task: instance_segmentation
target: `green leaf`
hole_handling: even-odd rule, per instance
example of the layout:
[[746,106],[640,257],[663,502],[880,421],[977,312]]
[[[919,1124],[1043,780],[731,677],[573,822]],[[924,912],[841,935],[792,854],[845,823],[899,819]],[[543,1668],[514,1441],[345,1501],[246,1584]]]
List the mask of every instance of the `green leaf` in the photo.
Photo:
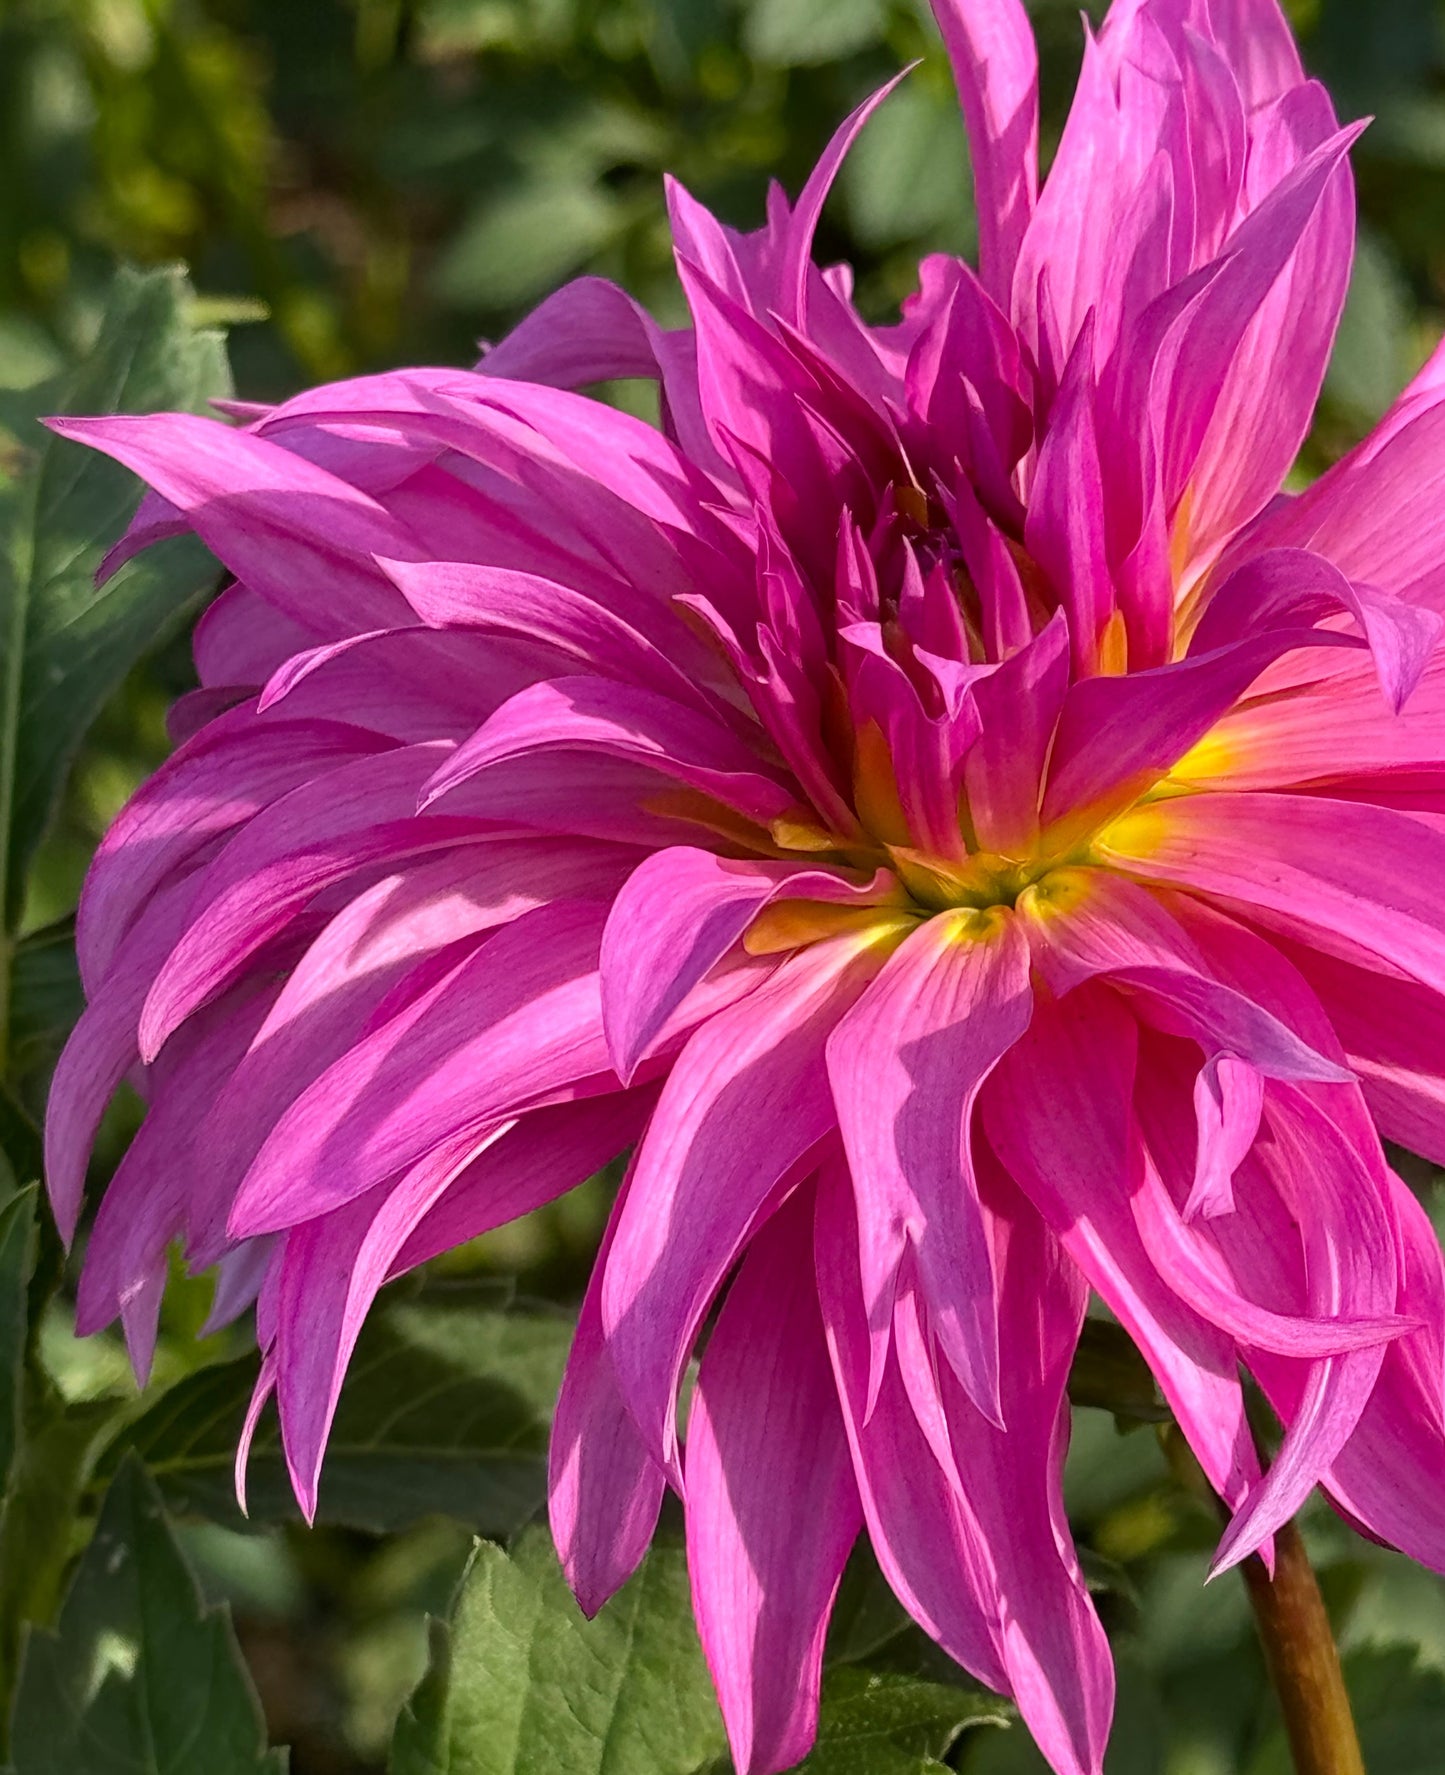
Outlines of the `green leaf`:
[[[379,1308],[362,1334],[344,1386],[322,1473],[318,1520],[375,1532],[393,1532],[429,1514],[449,1514],[479,1532],[507,1536],[535,1513],[545,1493],[546,1433],[572,1331],[571,1319],[552,1311],[506,1308],[495,1287],[438,1286]],[[172,1507],[239,1526],[233,1483],[233,1457],[257,1371],[254,1357],[201,1370],[173,1387],[120,1433],[98,1462],[97,1481],[105,1479],[128,1448],[141,1453]],[[263,1522],[296,1515],[274,1412],[268,1409],[253,1445],[248,1474],[250,1519]]]
[[[1364,1647],[1344,1658],[1343,1667],[1367,1769],[1386,1775],[1437,1775],[1441,1765],[1441,1735],[1445,1714],[1445,1673],[1418,1663],[1418,1648],[1408,1645]],[[1277,1726],[1247,1766],[1247,1775],[1288,1775],[1293,1766],[1283,1730]]]
[[435,270],[434,287],[440,302],[464,309],[482,304],[502,308],[533,299],[577,270],[619,231],[624,219],[619,204],[609,191],[586,178],[566,179],[560,177],[538,177],[477,208],[454,237]]
[[65,1570],[72,1553],[75,1519],[96,1446],[117,1412],[114,1401],[93,1401],[59,1410],[49,1398],[27,1402],[25,1432],[14,1460],[0,1524],[0,1697],[10,1695],[23,1622],[44,1623],[51,1619],[59,1601]]
[[204,1609],[196,1582],[165,1519],[160,1497],[138,1461],[124,1463],[108,1494],[92,1541],[78,1568],[54,1632],[34,1632],[24,1650],[12,1724],[11,1750],[14,1775],[226,1775],[259,1775],[284,1769],[281,1753],[266,1752],[260,1711],[225,1611]]
[[636,1575],[591,1623],[585,1620],[565,1584],[545,1530],[526,1531],[513,1553],[481,1543],[460,1587],[449,1632],[439,1633],[436,1661],[401,1717],[392,1750],[391,1775],[651,1775],[690,1775],[721,1748],[721,1724],[692,1619],[685,1561],[680,1545],[660,1539]]
[[920,78],[921,71],[895,93],[870,122],[845,162],[842,175],[850,222],[857,238],[870,248],[888,247],[926,235],[943,235],[957,251],[975,231],[957,106],[951,88],[937,92]]
[[[93,578],[104,549],[119,536],[136,503],[136,482],[128,472],[99,454],[28,428],[18,461],[0,489],[0,879],[7,928],[13,930],[21,914],[26,872],[76,748],[96,713],[136,660],[217,574],[212,558],[193,540],[171,542],[130,563],[100,589]],[[221,335],[192,328],[185,317],[191,291],[180,270],[119,273],[93,350],[71,375],[48,387],[43,405],[48,411],[74,414],[204,408],[208,400],[231,390]]]
[[1326,377],[1325,392],[1363,426],[1375,422],[1399,393],[1408,373],[1408,292],[1387,247],[1373,235],[1363,230],[1358,239],[1349,290]]
[[1068,1388],[1071,1404],[1109,1410],[1124,1424],[1168,1422],[1170,1414],[1159,1393],[1151,1371],[1126,1331],[1111,1320],[1088,1318],[1085,1324],[1071,1369]]
[[744,32],[744,45],[750,56],[763,63],[776,66],[817,65],[849,53],[877,40],[883,32],[884,10],[880,0],[751,0]]
[[944,1769],[943,1759],[965,1727],[1009,1724],[1013,1714],[1002,1699],[984,1691],[897,1673],[842,1665],[829,1672],[824,1683],[817,1744],[798,1769],[798,1775],[918,1775]]
[[18,1193],[0,1209],[0,1496],[7,1490],[20,1441],[28,1333],[28,1287],[35,1255],[35,1185]]
[[[8,1194],[20,1178],[34,1178],[40,1174],[43,1164],[43,1151],[40,1131],[26,1109],[0,1079],[0,1153],[9,1172],[3,1193]],[[0,967],[0,993],[3,993],[3,967]]]
[[11,1062],[14,1073],[22,1074],[42,1059],[53,1060],[85,1004],[74,949],[74,919],[68,918],[22,937],[15,946],[11,990]]

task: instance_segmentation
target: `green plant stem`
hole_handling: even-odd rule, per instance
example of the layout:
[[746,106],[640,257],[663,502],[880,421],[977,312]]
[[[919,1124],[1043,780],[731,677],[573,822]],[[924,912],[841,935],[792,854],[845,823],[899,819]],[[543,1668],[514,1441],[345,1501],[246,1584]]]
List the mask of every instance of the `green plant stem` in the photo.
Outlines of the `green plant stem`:
[[1272,1681],[1282,1712],[1297,1775],[1365,1775],[1365,1767],[1334,1638],[1319,1586],[1297,1526],[1292,1521],[1275,1533],[1275,1572],[1272,1580],[1259,1557],[1248,1558],[1242,1569]]

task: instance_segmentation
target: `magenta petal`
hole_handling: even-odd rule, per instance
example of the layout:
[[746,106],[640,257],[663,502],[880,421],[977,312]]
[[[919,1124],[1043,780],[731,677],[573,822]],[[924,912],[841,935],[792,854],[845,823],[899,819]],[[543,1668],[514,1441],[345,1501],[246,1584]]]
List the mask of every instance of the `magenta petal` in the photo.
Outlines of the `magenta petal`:
[[297,1499],[308,1521],[314,1516],[321,1463],[344,1374],[368,1309],[408,1234],[474,1154],[478,1138],[469,1135],[438,1146],[408,1173],[329,1214],[305,1222],[287,1233],[279,1261],[278,1330],[273,1350],[278,1402],[288,1468]]
[[1433,885],[1445,870],[1445,836],[1404,814],[1385,809],[1315,797],[1221,793],[1156,804],[1112,826],[1099,848],[1120,866],[1146,879],[1187,886],[1329,954],[1357,961],[1363,954],[1390,964],[1437,991],[1445,989],[1445,907]]
[[771,1775],[796,1763],[810,1748],[815,1734],[824,1638],[832,1601],[863,1519],[811,1275],[812,1192],[800,1191],[754,1238],[706,1347],[689,1416],[685,1460],[689,1567],[698,1621],[740,1775]]
[[447,1141],[493,1128],[530,1105],[596,1080],[596,1088],[607,1088],[595,966],[604,908],[590,901],[562,901],[527,914],[472,952],[374,1032],[357,1042],[296,1100],[275,1125],[239,1191],[229,1217],[233,1237],[277,1230],[342,1206]]
[[406,603],[369,561],[372,555],[407,556],[417,552],[410,533],[380,505],[338,477],[253,434],[187,414],[50,420],[51,429],[94,446],[124,463],[185,514],[197,534],[237,577],[315,634],[338,634],[345,627],[388,627],[407,620]]
[[650,316],[619,287],[599,277],[581,277],[553,293],[485,354],[479,367],[484,373],[571,389],[613,379],[656,378],[659,369],[653,337],[657,329]]
[[799,952],[742,1004],[703,1023],[680,1052],[635,1159],[632,1184],[606,1267],[601,1309],[619,1385],[656,1460],[671,1464],[675,1447],[675,1400],[680,1377],[705,1312],[752,1229],[767,1215],[774,1195],[836,1122],[824,1066],[824,1040],[880,965],[866,942],[839,936]]
[[392,1264],[391,1275],[398,1275],[528,1213],[593,1177],[635,1142],[656,1103],[657,1087],[646,1087],[529,1110],[492,1139],[454,1176],[446,1191],[411,1230]]
[[[1307,1305],[1311,1313],[1328,1321],[1393,1313],[1398,1301],[1396,1233],[1382,1195],[1383,1165],[1378,1162],[1375,1176],[1328,1117],[1300,1093],[1290,1093],[1271,1106],[1272,1145],[1261,1148],[1252,1163],[1268,1166],[1285,1206],[1297,1220],[1302,1235]],[[1311,1366],[1275,1461],[1238,1510],[1217,1551],[1213,1569],[1218,1572],[1239,1561],[1292,1516],[1347,1443],[1368,1404],[1382,1370],[1385,1348],[1378,1346],[1327,1357]]]
[[637,1568],[652,1537],[665,1488],[665,1474],[649,1453],[619,1390],[603,1327],[600,1301],[607,1262],[631,1179],[625,1181],[607,1225],[582,1305],[553,1421],[549,1459],[549,1520],[562,1567],[584,1613],[591,1617]]
[[140,909],[164,882],[196,861],[210,843],[229,834],[275,802],[328,769],[384,749],[385,741],[356,727],[328,722],[259,723],[248,707],[223,714],[174,755],[133,798],[102,840],[86,883],[77,924],[77,948],[84,978],[93,992],[99,985],[121,940]]
[[1142,1172],[1142,1151],[1133,1107],[1138,1031],[1127,1010],[1101,986],[1086,984],[1057,1004],[1037,1006],[1028,1036],[1002,1061],[982,1099],[988,1139],[1011,1174],[1035,1203],[1063,1246],[1139,1346],[1211,1482],[1227,1501],[1238,1502],[1259,1470],[1238,1376],[1238,1355],[1234,1342],[1183,1302],[1144,1251],[1130,1201]]
[[1031,24],[1019,0],[933,0],[933,6],[951,61],[968,132],[980,226],[980,260],[983,279],[991,294],[1006,307],[1016,259],[1037,195],[1037,144],[1038,122],[1037,57]]
[[440,765],[426,786],[423,808],[495,763],[557,749],[596,750],[610,756],[635,759],[708,794],[765,825],[795,805],[797,794],[763,768],[764,760],[740,738],[710,718],[654,692],[583,676],[536,684],[519,692]]
[[1001,1422],[996,1284],[973,1167],[971,1121],[977,1095],[993,1066],[1027,1028],[1032,1004],[1027,939],[1014,918],[993,921],[964,910],[930,920],[900,948],[828,1039],[828,1071],[857,1198],[862,1279],[872,1341],[869,1397],[876,1397],[900,1264],[911,1251],[934,1331],[975,1407],[988,1419]]
[[959,1507],[957,1495],[920,1426],[901,1379],[897,1354],[890,1347],[882,1385],[871,1416],[864,1412],[870,1344],[857,1259],[857,1223],[846,1165],[840,1154],[825,1165],[817,1190],[815,1241],[817,1284],[827,1339],[870,1539],[889,1586],[920,1626],[973,1675],[1000,1691],[1008,1685],[996,1642],[1000,1602],[992,1592],[973,1522]]
[[1208,1050],[1223,1050],[1242,1057],[1270,1077],[1344,1082],[1351,1075],[1333,1059],[1316,1051],[1279,1017],[1215,974],[1184,928],[1153,895],[1124,878],[1093,871],[1059,871],[1019,899],[1028,920],[1035,965],[1056,993],[1069,993],[1082,981],[1097,978],[1115,979],[1158,1007],[1166,1022],[1199,1041]]
[[640,864],[616,897],[604,933],[601,952],[602,1006],[611,1059],[621,1078],[629,1078],[688,993],[735,945],[762,908],[780,898],[876,905],[898,891],[893,878],[880,871],[874,882],[856,885],[836,874],[789,863],[738,861],[680,845],[657,852]]
[[1193,1092],[1198,1131],[1198,1146],[1194,1180],[1184,1210],[1186,1221],[1198,1215],[1210,1216],[1233,1211],[1233,1174],[1257,1136],[1264,1097],[1264,1077],[1253,1065],[1233,1054],[1212,1055],[1200,1072]]

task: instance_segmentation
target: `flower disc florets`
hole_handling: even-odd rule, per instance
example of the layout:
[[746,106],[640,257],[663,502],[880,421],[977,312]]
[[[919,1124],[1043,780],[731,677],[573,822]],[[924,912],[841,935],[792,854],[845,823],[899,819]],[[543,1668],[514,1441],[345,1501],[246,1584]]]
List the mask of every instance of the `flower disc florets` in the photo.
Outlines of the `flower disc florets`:
[[[119,1318],[144,1369],[172,1240],[221,1273],[219,1317],[252,1303],[297,1492],[308,1509],[356,1328],[382,1281],[534,1207],[633,1149],[583,1309],[553,1434],[552,1527],[583,1606],[596,1608],[641,1558],[667,1485],[684,1495],[695,1606],[740,1770],[781,1770],[811,1743],[826,1620],[847,1554],[864,1529],[897,1596],[952,1656],[1015,1700],[1059,1775],[1097,1775],[1109,1724],[1113,1671],[1062,1513],[1066,1378],[1092,1289],[1133,1336],[1231,1519],[1218,1564],[1262,1550],[1318,1482],[1355,1523],[1445,1570],[1445,1275],[1429,1221],[1385,1160],[1381,1135],[1445,1163],[1445,589],[1438,476],[1445,454],[1444,369],[1434,360],[1362,446],[1298,498],[1277,494],[1309,424],[1350,270],[1349,145],[1271,0],[1120,0],[1094,40],[1048,182],[1037,188],[1035,50],[1018,0],[935,0],[970,124],[981,266],[929,258],[896,326],[865,325],[843,269],[812,264],[813,229],[838,162],[882,94],[847,122],[794,206],[775,193],[762,231],[736,235],[673,186],[670,216],[692,325],[669,333],[598,279],[565,288],[468,373],[417,369],[318,388],[234,426],[176,415],[65,423],[153,486],[123,553],[191,527],[235,576],[196,630],[199,689],[174,711],[178,751],[114,824],[86,886],[78,943],[90,1003],[57,1073],[50,1125],[50,1182],[61,1224],[74,1228],[92,1131],[122,1076],[140,1077],[151,1111],[99,1208],[80,1293],[84,1329]],[[660,430],[569,391],[636,375],[661,385]],[[1263,1473],[1244,1409],[1242,1364],[1280,1415],[1283,1446]],[[678,1388],[710,1321],[682,1443]]]

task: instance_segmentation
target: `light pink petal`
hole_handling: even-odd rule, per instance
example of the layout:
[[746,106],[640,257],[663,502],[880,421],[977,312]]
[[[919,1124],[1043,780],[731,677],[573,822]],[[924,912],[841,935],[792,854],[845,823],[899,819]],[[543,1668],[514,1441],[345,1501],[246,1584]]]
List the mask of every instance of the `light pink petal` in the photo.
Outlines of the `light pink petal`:
[[605,905],[582,900],[555,903],[530,912],[490,938],[388,1021],[351,1047],[297,1099],[275,1125],[239,1191],[229,1219],[233,1237],[276,1230],[341,1206],[394,1173],[416,1163],[443,1141],[493,1128],[530,1104],[594,1078],[606,1069],[595,968]]
[[1207,652],[1122,676],[1092,676],[1072,683],[1063,704],[1041,814],[1051,845],[1063,850],[1071,839],[1097,827],[1110,813],[1130,805],[1202,739],[1268,665],[1283,654],[1304,645],[1344,646],[1361,644],[1347,635],[1295,627],[1255,635]]
[[1411,1322],[1390,1312],[1361,1318],[1338,1312],[1326,1318],[1281,1313],[1241,1294],[1207,1231],[1196,1232],[1188,1226],[1153,1165],[1145,1164],[1142,1184],[1133,1197],[1135,1218],[1148,1254],[1182,1300],[1241,1345],[1297,1358],[1329,1357],[1383,1344],[1411,1329]]
[[472,1134],[441,1143],[408,1172],[337,1209],[290,1229],[279,1261],[278,1330],[271,1353],[275,1363],[277,1395],[288,1468],[297,1499],[308,1522],[315,1516],[320,1468],[345,1372],[368,1310],[408,1234],[476,1153],[477,1137]]
[[1170,1020],[1208,1049],[1225,1051],[1243,1057],[1269,1077],[1341,1081],[1351,1077],[1334,1059],[1315,1050],[1286,1023],[1234,986],[1216,977],[1191,937],[1159,899],[1128,879],[1100,871],[1068,870],[1055,872],[1020,897],[1019,906],[1027,922],[1036,965],[1056,993],[1068,993],[1084,980],[1107,977],[1140,992],[1170,1015]]
[[990,918],[965,910],[931,918],[888,960],[879,976],[827,1041],[829,1079],[857,1196],[862,1278],[872,1343],[869,1397],[876,1398],[900,1265],[911,1252],[934,1333],[972,1401],[985,1418],[1000,1421],[999,1340],[995,1279],[973,1165],[971,1124],[976,1097],[991,1069],[1028,1026],[1032,999],[1027,938],[1015,918]]
[[254,434],[185,413],[50,420],[51,429],[102,450],[124,464],[184,513],[200,538],[238,578],[314,635],[338,635],[350,628],[390,627],[407,620],[405,601],[370,562],[371,555],[404,556],[418,552],[411,536],[382,506],[341,479]]
[[[1354,234],[1354,195],[1347,167],[1338,169],[1283,273],[1251,321],[1230,366],[1193,473],[1186,541],[1191,554],[1208,554],[1263,509],[1276,494],[1309,429],[1347,289]],[[1276,65],[1260,85],[1266,90],[1287,81],[1289,90],[1253,121],[1245,178],[1246,202],[1259,202],[1291,165],[1339,127],[1327,94],[1317,83],[1303,83],[1293,42],[1272,0],[1231,1],[1227,8],[1212,0],[1210,21],[1222,39],[1228,29],[1227,52],[1235,78],[1249,75],[1251,62],[1266,56]],[[1257,400],[1261,386],[1272,390],[1268,403]],[[1251,16],[1224,21],[1227,11]]]
[[1371,651],[1381,688],[1395,715],[1400,713],[1418,686],[1445,627],[1445,617],[1432,610],[1351,582],[1320,555],[1305,550],[1273,549],[1248,559],[1214,590],[1190,644],[1191,655],[1215,649],[1278,625],[1309,624],[1342,611],[1354,619]]
[[1445,1006],[1436,992],[1380,972],[1291,945],[1288,952],[1324,1008],[1360,1080],[1364,1096],[1383,1136],[1439,1164],[1445,1164]]
[[1442,513],[1430,494],[1432,465],[1438,461],[1445,437],[1445,409],[1433,389],[1387,420],[1380,434],[1349,453],[1297,497],[1277,501],[1225,552],[1220,571],[1261,550],[1282,547],[1305,547],[1328,558],[1349,577],[1407,597],[1437,610],[1445,610],[1445,576],[1441,567]]
[[1193,1184],[1183,1212],[1186,1219],[1233,1212],[1233,1176],[1257,1136],[1264,1097],[1264,1077],[1251,1063],[1233,1054],[1211,1055],[1197,1077],[1194,1090],[1198,1143]]
[[1032,214],[1038,187],[1037,150],[1038,122],[1037,57],[1031,24],[1019,0],[932,0],[952,66],[968,131],[979,223],[981,276],[990,294],[1006,308],[1020,246]]
[[842,1571],[862,1523],[862,1511],[821,1324],[812,1272],[812,1191],[799,1191],[754,1237],[707,1344],[690,1410],[684,1463],[688,1560],[698,1624],[721,1704],[734,1762],[742,1775],[765,1775],[792,1767],[811,1747],[816,1731],[824,1637]]
[[1120,1002],[1096,984],[1082,986],[1063,1000],[1037,1004],[1030,1032],[999,1066],[981,1100],[989,1140],[1012,1176],[1032,1199],[1063,1246],[1139,1346],[1212,1484],[1230,1503],[1238,1502],[1260,1470],[1238,1380],[1238,1354],[1232,1341],[1182,1302],[1144,1252],[1130,1203],[1142,1175],[1142,1154],[1132,1106],[1138,1041],[1137,1025]]
[[1357,124],[1336,133],[1303,157],[1236,228],[1216,261],[1157,298],[1121,340],[1113,392],[1120,440],[1134,427],[1158,423],[1160,484],[1167,511],[1174,511],[1195,466],[1222,393],[1224,374],[1240,349],[1252,320],[1318,214],[1349,149],[1364,126]]
[[895,879],[881,870],[871,882],[861,883],[839,874],[795,864],[731,859],[682,845],[658,851],[638,866],[615,899],[603,937],[601,960],[603,1018],[613,1065],[622,1079],[630,1078],[688,992],[734,947],[762,907],[780,898],[869,905],[881,903],[899,894]]
[[[1343,777],[1368,784],[1373,777],[1380,800],[1403,772],[1431,768],[1445,750],[1445,657],[1435,654],[1405,708],[1389,720],[1380,720],[1380,689],[1377,672],[1349,654],[1313,652],[1286,660],[1291,682],[1276,686],[1273,671],[1257,686],[1257,693],[1219,722],[1198,754],[1183,761],[1176,774],[1182,783],[1231,790],[1287,788],[1314,783],[1326,786]],[[1306,662],[1317,669],[1303,681]]]
[[441,765],[425,787],[424,807],[497,763],[556,750],[590,750],[627,760],[637,760],[766,824],[797,804],[797,792],[767,773],[757,750],[707,716],[656,693],[595,678],[577,676],[540,683],[518,693]]
[[352,726],[319,722],[261,725],[250,708],[224,714],[171,758],[137,792],[106,833],[86,881],[77,922],[77,949],[83,977],[92,993],[100,985],[127,930],[156,888],[193,860],[211,842],[241,826],[272,803],[337,766],[384,749],[385,741]]
[[1144,879],[1185,886],[1322,951],[1351,960],[1374,956],[1438,991],[1445,990],[1445,906],[1435,885],[1445,874],[1445,836],[1403,813],[1320,797],[1213,793],[1157,802],[1113,824],[1098,842],[1099,853],[1118,867]]
[[841,1153],[821,1172],[817,1194],[815,1256],[820,1306],[870,1539],[888,1584],[913,1618],[954,1660],[995,1690],[1007,1690],[1007,1681],[997,1642],[1001,1606],[971,1518],[961,1509],[956,1487],[945,1473],[919,1423],[901,1378],[897,1352],[890,1347],[883,1382],[871,1417],[863,1407],[870,1364],[870,1343],[857,1258],[857,1227],[853,1191]]
[[602,1324],[601,1297],[606,1264],[631,1184],[628,1176],[610,1216],[588,1284],[554,1416],[549,1455],[549,1521],[562,1567],[584,1613],[590,1618],[631,1575],[645,1554],[655,1527],[666,1484],[663,1468],[651,1458],[618,1386]]
[[879,968],[878,939],[848,935],[822,941],[796,953],[743,1003],[701,1025],[681,1050],[635,1160],[632,1185],[606,1269],[601,1308],[618,1382],[655,1459],[672,1464],[675,1445],[674,1405],[682,1371],[708,1306],[755,1225],[772,1209],[774,1193],[835,1124],[823,1058],[827,1035]]

